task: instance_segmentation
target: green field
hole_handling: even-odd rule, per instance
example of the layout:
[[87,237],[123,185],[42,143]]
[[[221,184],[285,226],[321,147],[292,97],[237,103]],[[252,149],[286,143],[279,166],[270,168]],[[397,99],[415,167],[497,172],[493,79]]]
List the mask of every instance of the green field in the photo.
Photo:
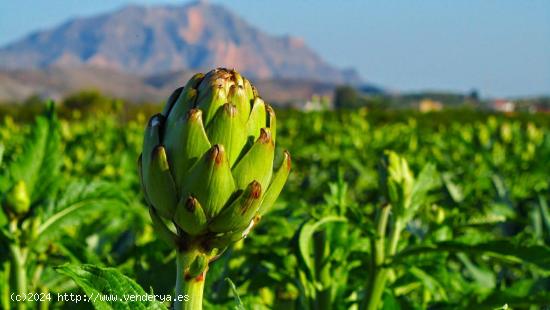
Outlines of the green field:
[[[238,242],[209,267],[204,293],[206,309],[368,309],[373,292],[379,289],[382,309],[494,309],[505,307],[516,309],[550,309],[550,121],[548,115],[527,114],[499,115],[459,109],[423,114],[411,111],[374,111],[358,109],[350,110],[307,112],[288,110],[277,111],[277,155],[287,148],[292,156],[292,173],[276,204],[246,239]],[[54,112],[49,108],[36,119],[7,111],[0,121],[0,197],[3,207],[0,218],[0,308],[59,309],[92,308],[92,303],[59,300],[58,294],[141,292],[170,295],[175,287],[175,253],[156,237],[141,189],[136,161],[142,149],[143,131],[152,109],[83,110],[75,107]],[[164,307],[155,302],[136,303],[126,308],[119,302],[95,301],[98,309],[130,309]],[[36,293],[51,297],[49,301],[14,302],[12,292]],[[18,196],[19,180],[25,180],[30,209],[13,211],[23,197]]]

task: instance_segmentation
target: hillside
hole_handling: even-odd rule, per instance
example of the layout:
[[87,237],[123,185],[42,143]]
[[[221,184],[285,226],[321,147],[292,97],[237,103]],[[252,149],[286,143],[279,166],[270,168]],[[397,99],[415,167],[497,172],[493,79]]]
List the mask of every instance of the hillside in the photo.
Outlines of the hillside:
[[222,6],[203,2],[195,2],[184,5],[170,6],[128,6],[116,11],[95,16],[72,19],[52,29],[33,33],[0,49],[0,69],[44,69],[53,66],[72,67],[85,65],[142,75],[158,74],[183,70],[201,71],[220,66],[236,68],[245,75],[257,79],[290,79],[315,80],[333,83],[359,83],[360,79],[353,70],[340,70],[326,63],[299,38],[288,36],[273,36],[262,32]]
[[[0,70],[0,102],[13,101],[22,101],[33,95],[52,98],[57,100],[77,91],[92,89],[98,90],[107,95],[135,102],[162,102],[176,88],[185,84],[194,71],[179,71],[143,77],[106,68],[101,68],[93,66],[76,66],[68,67],[56,66],[44,69],[18,70]],[[314,95],[332,96],[336,84],[319,82],[310,80],[286,79],[271,79],[263,80],[252,80],[266,101],[279,106],[292,104],[294,105],[301,104],[308,100]]]

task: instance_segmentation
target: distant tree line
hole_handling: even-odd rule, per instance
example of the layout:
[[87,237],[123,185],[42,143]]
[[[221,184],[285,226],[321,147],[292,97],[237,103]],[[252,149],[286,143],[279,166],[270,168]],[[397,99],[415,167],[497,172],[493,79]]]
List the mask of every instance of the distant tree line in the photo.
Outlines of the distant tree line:
[[481,104],[478,91],[473,90],[466,94],[439,92],[425,92],[402,94],[392,94],[380,92],[367,93],[348,85],[336,87],[334,95],[334,108],[356,108],[360,107],[377,108],[412,108],[422,100],[427,99],[439,102],[447,106],[471,105],[475,106]]

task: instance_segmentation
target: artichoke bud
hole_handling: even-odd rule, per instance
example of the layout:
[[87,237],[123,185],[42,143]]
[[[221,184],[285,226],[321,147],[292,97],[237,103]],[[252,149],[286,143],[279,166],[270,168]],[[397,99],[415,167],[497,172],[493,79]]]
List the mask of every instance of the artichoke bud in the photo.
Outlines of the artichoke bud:
[[195,197],[190,196],[186,199],[182,199],[178,205],[174,216],[174,220],[178,227],[184,231],[188,234],[194,236],[199,234],[205,231],[207,222],[207,219],[203,209],[198,201]]
[[[243,237],[243,231],[249,231],[255,222],[254,218],[269,210],[280,192],[288,176],[290,167],[290,156],[285,152],[282,164],[273,172],[276,126],[275,111],[259,97],[257,89],[245,78],[234,70],[219,68],[206,73],[194,75],[183,88],[176,89],[168,99],[162,113],[152,117],[145,131],[142,154],[138,160],[140,179],[156,230],[174,245],[173,238],[179,238],[176,243],[182,252],[199,244],[217,244],[222,248]],[[176,226],[178,236],[164,225],[171,220]],[[196,260],[192,256],[187,266]]]
[[401,157],[394,152],[387,151],[383,159],[383,169],[382,173],[384,182],[383,186],[386,190],[386,193],[388,200],[392,205],[398,215],[403,215],[408,207],[414,183],[414,177],[405,158]]
[[236,230],[237,231],[241,230],[247,227],[252,219],[254,217],[260,206],[261,196],[262,192],[260,183],[256,181],[252,181],[247,187],[230,205],[223,209],[221,213],[215,217],[209,225],[209,230],[213,232],[227,232]]
[[19,179],[16,183],[7,194],[5,198],[5,208],[9,211],[16,215],[24,215],[29,211],[31,203],[30,197],[25,181]]

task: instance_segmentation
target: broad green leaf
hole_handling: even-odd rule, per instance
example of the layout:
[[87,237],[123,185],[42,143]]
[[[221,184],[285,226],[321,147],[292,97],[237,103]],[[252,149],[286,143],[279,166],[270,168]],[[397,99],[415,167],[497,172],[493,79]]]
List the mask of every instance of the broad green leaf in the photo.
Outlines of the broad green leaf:
[[10,173],[13,181],[23,180],[25,183],[33,204],[40,201],[47,199],[54,193],[58,180],[57,176],[61,162],[61,149],[59,127],[58,121],[53,110],[47,111],[46,116],[41,116],[37,118],[31,132],[30,136],[26,138],[22,154],[15,159],[10,165]]
[[430,245],[414,246],[404,250],[395,256],[395,261],[399,261],[407,257],[432,252],[460,252],[476,254],[484,254],[518,263],[528,263],[546,270],[550,270],[550,247],[539,245],[522,245],[506,240],[497,240],[474,244],[470,244],[452,241],[447,241],[435,243]]
[[536,282],[532,280],[522,279],[509,287],[501,290],[494,291],[480,301],[477,297],[471,298],[468,305],[465,306],[466,309],[486,309],[490,310],[497,309],[543,309],[550,304],[550,292],[536,288]]
[[[121,273],[116,268],[107,268],[90,265],[65,265],[54,268],[59,272],[73,279],[78,286],[82,288],[95,308],[99,310],[116,309],[166,309],[168,308],[158,301],[150,301],[148,293],[134,281]],[[116,301],[107,301],[101,296],[116,298]],[[131,296],[136,300],[130,300]]]
[[400,310],[401,308],[397,299],[396,298],[389,289],[386,289],[383,294],[382,299],[382,310]]
[[468,256],[463,253],[458,253],[457,256],[465,266],[472,278],[482,286],[486,288],[494,288],[496,284],[495,274],[489,270],[481,268],[472,263]]
[[408,271],[421,281],[422,283],[430,292],[439,294],[443,300],[447,300],[447,295],[445,289],[438,280],[428,273],[421,269],[416,267],[411,267]]
[[442,179],[449,194],[453,200],[454,202],[459,203],[463,201],[464,199],[464,195],[463,190],[460,185],[455,182],[453,182],[452,177],[450,173],[446,173],[442,174]]
[[421,171],[415,181],[412,189],[411,198],[411,212],[415,212],[420,206],[426,202],[426,198],[429,191],[433,189],[440,184],[440,179],[434,164],[427,164]]
[[317,221],[311,220],[303,224],[299,232],[298,241],[300,255],[304,262],[312,278],[315,279],[316,277],[315,271],[314,260],[311,255],[312,244],[312,240],[313,234],[323,226],[329,223],[336,222],[345,222],[348,220],[346,218],[337,216],[327,216]]
[[42,247],[46,247],[49,242],[64,232],[64,229],[70,226],[77,227],[89,221],[91,216],[101,216],[106,213],[118,212],[124,210],[128,210],[126,200],[122,193],[117,190],[117,187],[105,182],[95,182],[87,184],[83,182],[75,182],[68,185],[66,190],[58,201],[52,213],[48,215],[39,227],[36,237],[33,241],[33,246]]

